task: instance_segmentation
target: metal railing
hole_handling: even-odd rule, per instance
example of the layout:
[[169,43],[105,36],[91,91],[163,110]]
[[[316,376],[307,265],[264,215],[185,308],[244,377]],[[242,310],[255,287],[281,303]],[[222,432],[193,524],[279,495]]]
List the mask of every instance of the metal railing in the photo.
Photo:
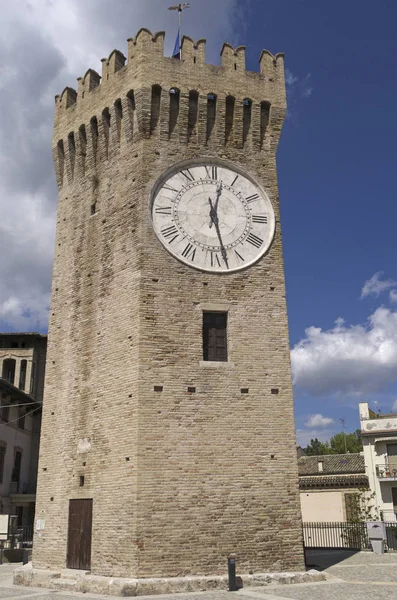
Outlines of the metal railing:
[[304,544],[306,548],[341,548],[359,550],[367,549],[369,544],[366,523],[330,522],[325,523],[303,523],[303,530]]
[[[322,522],[311,523],[305,522],[303,525],[303,535],[305,548],[327,548],[356,550],[356,551],[369,549],[370,545],[368,537],[367,526],[366,522],[353,523],[347,522]],[[387,543],[389,550],[397,550],[397,522],[386,522],[386,527]]]
[[4,544],[4,548],[16,549],[21,548],[32,548],[33,544],[33,526],[14,527],[16,528],[12,530],[11,529],[8,540]]
[[395,463],[386,463],[384,464],[377,464],[376,467],[376,474],[379,479],[388,478],[397,479],[397,464]]

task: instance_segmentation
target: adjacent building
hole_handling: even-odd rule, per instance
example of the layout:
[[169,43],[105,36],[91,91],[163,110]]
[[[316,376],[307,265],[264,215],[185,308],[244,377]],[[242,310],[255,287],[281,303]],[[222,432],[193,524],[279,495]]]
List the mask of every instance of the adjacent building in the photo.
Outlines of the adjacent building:
[[17,527],[33,526],[34,518],[39,442],[46,353],[47,337],[38,333],[0,333],[0,513],[15,515]]
[[361,490],[369,490],[369,483],[365,468],[364,457],[362,453],[353,453],[349,454],[314,456],[301,456],[298,461],[300,497],[303,522],[340,522],[349,521],[356,518],[356,499]]
[[359,403],[359,408],[365,464],[370,487],[375,496],[375,502],[384,521],[397,521],[397,414],[378,414],[370,409],[368,403]]

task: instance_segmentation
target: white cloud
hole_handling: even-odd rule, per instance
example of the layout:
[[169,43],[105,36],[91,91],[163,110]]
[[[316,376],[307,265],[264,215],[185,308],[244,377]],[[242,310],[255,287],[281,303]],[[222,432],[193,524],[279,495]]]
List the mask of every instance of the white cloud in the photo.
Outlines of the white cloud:
[[[0,42],[0,87],[2,98],[2,110],[0,114],[0,195],[2,207],[0,221],[0,328],[29,329],[46,328],[54,241],[57,193],[51,157],[51,144],[54,96],[62,92],[65,86],[77,87],[76,77],[83,76],[89,67],[101,72],[101,58],[117,48],[126,53],[128,37],[133,37],[142,26],[154,31],[166,29],[165,52],[170,55],[175,41],[177,26],[176,14],[167,10],[170,0],[115,0],[110,7],[108,0],[22,0],[18,2],[4,2],[1,7],[2,31]],[[224,40],[236,45],[244,42],[242,28],[237,25],[250,6],[249,0],[200,0],[199,7],[193,4],[184,16],[184,31],[195,39],[207,37],[207,62],[218,62],[221,47]]]
[[[389,279],[387,280],[381,280],[383,273],[381,271],[374,274],[370,279],[365,282],[361,292],[361,298],[367,297],[371,295],[378,297],[381,293],[397,286],[397,281]],[[393,290],[390,295],[390,299],[392,300],[392,294],[397,298],[397,290]]]
[[358,395],[382,390],[397,380],[397,313],[381,306],[370,316],[365,324],[346,326],[340,318],[332,329],[324,331],[320,328],[310,327],[305,331],[306,337],[295,345],[291,352],[294,386],[312,395],[331,394]]
[[313,87],[310,83],[311,74],[309,72],[304,76],[299,76],[294,74],[287,68],[285,71],[285,76],[287,95],[287,103],[288,107],[287,118],[293,120],[296,116],[299,104],[300,104],[301,100],[306,99],[313,93]]
[[334,424],[334,420],[332,418],[326,417],[318,413],[318,414],[309,415],[305,422],[305,427],[312,428],[317,428],[315,427],[324,428],[328,427],[333,424]]
[[389,299],[391,303],[397,303],[397,289],[395,290],[391,290],[389,294]]
[[392,412],[393,412],[397,413],[397,399],[396,399],[392,407]]
[[299,78],[292,73],[287,67],[285,70],[285,77],[286,85],[289,86],[293,85],[297,82]]

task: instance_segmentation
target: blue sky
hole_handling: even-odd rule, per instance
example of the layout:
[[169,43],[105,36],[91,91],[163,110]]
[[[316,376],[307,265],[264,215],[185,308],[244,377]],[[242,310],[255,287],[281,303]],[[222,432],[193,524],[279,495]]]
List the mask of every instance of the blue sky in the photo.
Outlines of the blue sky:
[[[331,3],[314,0],[191,0],[191,7],[185,14],[185,32],[195,38],[207,37],[207,61],[218,63],[222,42],[247,45],[247,69],[256,70],[261,49],[285,53],[289,110],[278,152],[278,166],[290,330],[293,362],[298,440],[303,444],[315,435],[324,440],[340,429],[339,418],[345,418],[348,431],[359,427],[357,402],[365,399],[386,413],[397,406],[397,327],[396,206],[397,190],[396,41],[397,3],[393,0],[337,0]],[[68,85],[76,86],[76,78],[92,67],[100,71],[100,59],[116,47],[126,52],[126,38],[134,35],[141,26],[167,30],[166,49],[170,54],[176,37],[176,15],[167,10],[170,0],[113,0],[111,13],[106,0],[38,0],[34,3],[6,1],[2,9],[5,22],[0,49],[3,60],[0,75],[3,112],[0,116],[0,194],[3,217],[0,221],[0,330],[46,330],[56,207],[56,192],[50,153],[54,95]]]

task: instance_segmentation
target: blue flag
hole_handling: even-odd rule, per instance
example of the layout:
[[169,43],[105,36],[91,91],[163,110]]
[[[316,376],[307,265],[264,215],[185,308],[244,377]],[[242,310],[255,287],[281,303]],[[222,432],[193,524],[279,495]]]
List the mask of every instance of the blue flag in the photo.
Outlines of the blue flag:
[[172,56],[174,58],[180,59],[181,52],[180,43],[180,30],[178,27],[178,32],[174,48]]

